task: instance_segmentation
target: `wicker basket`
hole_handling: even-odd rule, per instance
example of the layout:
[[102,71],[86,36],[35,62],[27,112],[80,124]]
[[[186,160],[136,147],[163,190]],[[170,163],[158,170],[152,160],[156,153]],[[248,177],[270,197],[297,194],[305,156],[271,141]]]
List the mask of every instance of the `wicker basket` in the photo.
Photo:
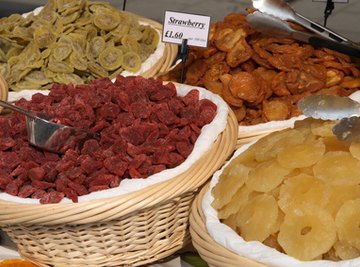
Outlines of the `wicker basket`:
[[42,266],[137,266],[157,261],[171,255],[188,244],[190,240],[188,216],[192,202],[199,189],[224,162],[233,151],[236,143],[238,125],[234,114],[229,110],[226,128],[218,137],[209,150],[203,157],[184,172],[171,179],[132,193],[116,197],[79,203],[63,204],[65,203],[41,205],[23,204],[0,200],[0,228],[6,232],[17,246],[19,252],[24,258]]
[[[0,100],[7,101],[8,97],[8,87],[6,82],[2,75],[0,73]],[[1,112],[3,108],[0,105],[0,112]]]
[[[165,48],[163,56],[153,65],[151,69],[140,74],[146,78],[155,77],[156,77],[163,73],[167,72],[171,68],[174,61],[177,55],[178,50],[178,46],[173,44],[167,43],[165,43]],[[138,17],[139,21],[143,22],[148,24],[157,30],[162,34],[162,32],[163,26],[159,23],[150,19],[131,13],[134,16]]]
[[202,210],[202,200],[205,193],[209,188],[209,184],[207,184],[200,192],[196,197],[192,205],[192,210],[190,216],[190,230],[192,241],[194,246],[201,256],[210,266],[215,267],[268,267],[268,266],[246,258],[239,255],[229,250],[216,242],[209,234],[206,229],[205,223],[205,219]]

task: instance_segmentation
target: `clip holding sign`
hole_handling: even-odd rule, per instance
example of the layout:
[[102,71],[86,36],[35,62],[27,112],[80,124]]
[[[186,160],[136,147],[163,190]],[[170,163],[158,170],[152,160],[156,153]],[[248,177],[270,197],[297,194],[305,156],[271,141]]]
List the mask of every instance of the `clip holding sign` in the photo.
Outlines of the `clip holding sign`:
[[181,67],[181,71],[180,82],[183,83],[184,81],[184,76],[185,66],[189,51],[189,46],[187,44],[187,39],[182,39],[182,44],[181,44],[179,56],[180,56],[182,63],[181,61],[182,66]]

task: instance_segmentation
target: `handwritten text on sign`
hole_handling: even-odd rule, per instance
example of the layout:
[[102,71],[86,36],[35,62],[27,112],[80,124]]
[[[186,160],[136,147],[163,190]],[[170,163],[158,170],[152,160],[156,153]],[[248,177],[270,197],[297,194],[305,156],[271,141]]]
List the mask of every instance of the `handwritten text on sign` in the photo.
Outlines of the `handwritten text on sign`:
[[208,38],[210,25],[210,17],[208,16],[177,12],[169,11],[165,11],[165,16],[164,20],[163,29],[162,41],[170,43],[181,44],[183,39],[188,39],[187,44],[192,46],[207,47]]

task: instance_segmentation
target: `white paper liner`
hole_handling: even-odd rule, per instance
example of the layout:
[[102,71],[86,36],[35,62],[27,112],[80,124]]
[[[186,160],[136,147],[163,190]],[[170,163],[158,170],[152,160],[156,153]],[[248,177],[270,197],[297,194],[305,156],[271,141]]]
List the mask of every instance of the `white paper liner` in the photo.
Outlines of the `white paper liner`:
[[[136,191],[157,183],[168,180],[182,173],[191,167],[207,151],[208,151],[215,141],[220,133],[225,129],[227,122],[228,110],[228,106],[221,97],[203,88],[199,87],[177,84],[176,87],[178,96],[183,96],[193,89],[199,90],[199,99],[208,99],[217,105],[217,112],[215,117],[211,123],[206,125],[201,129],[201,133],[194,145],[193,151],[184,162],[175,168],[162,171],[145,179],[123,179],[121,182],[119,187],[101,191],[93,192],[89,194],[79,197],[77,201],[82,202],[97,199],[113,197]],[[17,100],[23,97],[29,100],[33,94],[38,93],[46,94],[50,91],[40,90],[25,90],[18,92],[9,92],[9,101]],[[28,203],[35,204],[40,202],[36,199],[22,198],[14,196],[4,193],[0,193],[0,199],[13,202],[22,203]],[[61,203],[71,203],[71,200],[64,198]]]
[[[221,223],[217,216],[217,212],[211,205],[214,199],[211,193],[212,188],[216,185],[223,170],[229,163],[233,159],[257,141],[252,142],[244,145],[236,150],[230,161],[225,164],[221,169],[214,173],[209,189],[205,194],[202,203],[202,210],[204,214],[206,228],[210,236],[218,243],[224,247],[242,256],[273,267],[360,267],[360,258],[339,261],[337,262],[325,260],[308,261],[306,262],[298,260],[265,245],[257,241],[249,241],[247,242],[233,230],[225,224]],[[277,122],[271,125],[274,126],[284,126],[293,127],[295,121],[301,119],[305,118],[305,116],[301,116],[290,120]],[[352,94],[350,98],[356,101],[360,102],[360,93],[359,91]],[[267,128],[269,124],[267,125],[259,125],[257,130],[266,128],[271,131],[271,128]],[[256,129],[256,125],[251,127]]]
[[[121,72],[121,75],[126,76],[139,75],[151,69],[158,60],[161,59],[164,53],[165,49],[165,43],[161,42],[161,38],[158,40],[160,40],[158,45],[155,51],[142,63],[141,67],[137,72],[133,72],[125,71]],[[25,17],[32,13],[37,16],[39,13],[43,8],[44,7],[40,6],[32,11],[21,15]],[[139,24],[146,25],[151,25],[145,22],[139,21]],[[159,36],[161,37],[161,33],[156,29],[155,29]]]

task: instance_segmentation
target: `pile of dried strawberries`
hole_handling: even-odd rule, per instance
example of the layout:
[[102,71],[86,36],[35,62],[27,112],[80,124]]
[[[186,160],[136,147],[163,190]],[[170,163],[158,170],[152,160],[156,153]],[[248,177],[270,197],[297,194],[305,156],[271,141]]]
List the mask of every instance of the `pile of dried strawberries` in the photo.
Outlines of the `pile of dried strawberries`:
[[178,96],[174,84],[170,83],[165,85],[160,81],[139,76],[129,77],[118,76],[113,84],[108,78],[98,79],[87,85],[54,84],[48,96],[38,93],[33,95],[30,101],[23,99],[17,101],[17,105],[35,112],[48,114],[54,121],[88,130],[93,133],[97,133],[99,137],[87,140],[82,144],[70,148],[62,155],[37,149],[29,144],[24,116],[16,112],[0,117],[0,191],[24,198],[39,198],[41,203],[58,203],[65,197],[69,198],[74,202],[78,202],[78,196],[119,186],[123,178],[144,178],[168,168],[174,168],[183,162],[191,152],[203,126],[211,122],[216,114],[217,106],[209,99],[199,99],[199,91],[195,89],[182,97]]

